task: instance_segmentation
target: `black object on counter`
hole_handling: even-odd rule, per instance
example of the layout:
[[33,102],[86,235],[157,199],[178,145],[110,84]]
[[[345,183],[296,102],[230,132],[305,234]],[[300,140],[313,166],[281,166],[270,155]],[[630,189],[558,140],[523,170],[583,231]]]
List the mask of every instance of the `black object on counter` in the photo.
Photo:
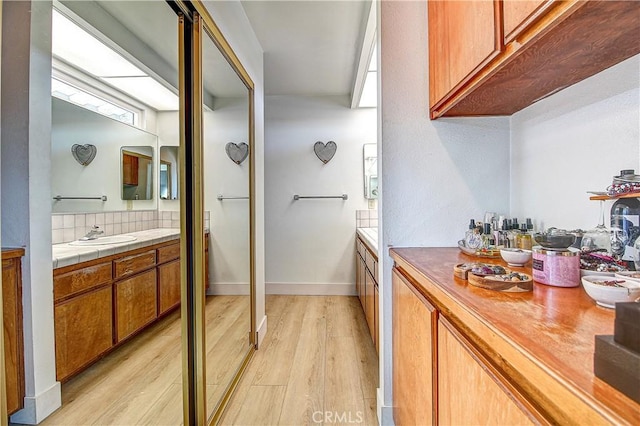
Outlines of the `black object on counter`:
[[609,335],[595,335],[595,342],[594,372],[596,376],[638,403],[640,403],[640,354],[630,350],[614,341],[614,337]]
[[640,354],[640,303],[636,302],[626,302],[624,303],[615,303],[616,316],[615,319],[614,338],[615,342],[639,354]]

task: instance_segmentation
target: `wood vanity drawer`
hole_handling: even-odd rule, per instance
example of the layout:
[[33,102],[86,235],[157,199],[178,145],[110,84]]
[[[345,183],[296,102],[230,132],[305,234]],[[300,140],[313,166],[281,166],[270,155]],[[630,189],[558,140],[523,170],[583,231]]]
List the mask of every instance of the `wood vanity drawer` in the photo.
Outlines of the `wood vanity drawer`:
[[370,251],[367,251],[365,261],[368,269],[377,281],[377,272],[376,274],[377,266],[377,261],[376,259]]
[[115,279],[130,275],[149,268],[156,264],[156,250],[150,250],[145,252],[120,259],[118,259],[113,262]]
[[164,263],[174,259],[178,259],[180,256],[180,243],[178,242],[173,244],[166,246],[158,248],[157,253],[157,260],[158,264]]
[[57,301],[76,294],[104,284],[109,283],[112,279],[112,266],[110,261],[92,266],[90,266],[60,275],[54,277],[54,300]]

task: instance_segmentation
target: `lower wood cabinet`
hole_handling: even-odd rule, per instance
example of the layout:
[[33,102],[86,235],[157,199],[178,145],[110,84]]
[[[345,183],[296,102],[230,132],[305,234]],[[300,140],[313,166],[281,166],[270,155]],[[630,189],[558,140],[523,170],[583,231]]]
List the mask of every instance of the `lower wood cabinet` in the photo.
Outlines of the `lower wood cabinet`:
[[158,267],[158,315],[161,315],[169,311],[180,304],[181,293],[180,276],[180,261],[178,259]]
[[500,425],[529,425],[534,423],[511,395],[510,392],[474,353],[472,347],[460,333],[452,326],[445,321],[441,320],[438,325],[438,416],[440,424],[453,425],[493,424]]
[[356,293],[361,303],[372,339],[376,347],[376,351],[379,352],[379,339],[377,334],[378,324],[378,284],[376,279],[377,275],[377,257],[366,246],[359,238],[356,238]]
[[54,311],[56,354],[56,371],[58,380],[64,380],[87,366],[98,358],[113,345],[112,308],[112,287],[110,283],[105,286],[97,288],[76,297],[55,304]]
[[25,392],[24,377],[24,360],[22,300],[21,258],[24,254],[24,249],[2,249],[2,294],[3,316],[4,352],[5,363],[4,367],[6,390],[6,397],[7,413],[11,414],[23,408]]
[[436,414],[434,394],[434,353],[435,343],[434,328],[437,318],[436,310],[427,302],[418,297],[404,278],[394,268],[392,276],[393,298],[393,383],[394,395],[393,400],[395,425],[430,425],[436,423]]
[[[57,380],[64,381],[78,373],[117,346],[161,317],[178,307],[181,299],[180,244],[178,240],[167,242],[54,270],[54,310]],[[208,250],[205,250],[205,261],[208,265]]]
[[148,271],[118,282],[114,285],[115,303],[116,342],[120,342],[152,322],[157,318],[157,277],[155,268]]

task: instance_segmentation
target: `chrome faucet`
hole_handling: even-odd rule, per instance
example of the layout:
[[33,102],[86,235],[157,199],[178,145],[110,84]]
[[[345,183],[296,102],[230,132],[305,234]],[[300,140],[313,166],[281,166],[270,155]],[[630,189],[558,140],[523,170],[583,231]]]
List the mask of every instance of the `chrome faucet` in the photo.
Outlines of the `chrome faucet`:
[[82,241],[93,240],[98,238],[98,236],[104,233],[104,231],[100,229],[100,227],[96,225],[94,225],[90,231],[84,236],[79,239]]

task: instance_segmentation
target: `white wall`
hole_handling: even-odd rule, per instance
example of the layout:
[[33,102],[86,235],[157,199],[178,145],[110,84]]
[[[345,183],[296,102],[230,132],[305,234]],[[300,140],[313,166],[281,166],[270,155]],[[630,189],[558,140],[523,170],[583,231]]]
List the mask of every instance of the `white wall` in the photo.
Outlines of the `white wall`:
[[381,81],[381,142],[379,164],[382,172],[380,210],[381,208],[379,254],[383,270],[383,279],[380,291],[383,345],[380,352],[381,374],[380,380],[381,392],[378,397],[382,424],[392,424],[391,409],[392,400],[391,279],[392,262],[388,255],[388,246],[454,246],[463,234],[470,218],[477,217],[487,211],[507,212],[509,207],[509,118],[443,119],[432,122],[428,116],[428,51],[426,2],[380,2],[379,22],[381,63],[379,70]]
[[12,416],[13,422],[33,424],[39,422],[61,405],[60,384],[56,381],[53,315],[53,294],[51,234],[51,191],[49,183],[51,170],[50,152],[51,108],[50,100],[51,76],[51,1],[31,2],[3,2],[2,65],[2,180],[2,243],[9,247],[25,247],[25,255],[22,261],[25,382],[25,407]]
[[[354,252],[355,248],[355,211],[368,208],[363,192],[363,144],[376,142],[376,109],[349,109],[347,97],[324,97],[320,98],[302,97],[270,96],[266,98],[265,194],[266,198],[266,270],[267,292],[295,294],[354,294],[355,272]],[[327,142],[331,140],[337,143],[337,152],[330,162],[323,164],[315,155],[313,146],[316,141]],[[306,195],[335,195],[348,194],[348,200],[332,199],[292,201],[293,194]]]
[[205,209],[211,212],[210,255],[210,294],[249,294],[250,265],[249,232],[250,216],[248,200],[229,200],[219,201],[216,196],[221,195],[228,197],[245,197],[249,195],[249,163],[248,159],[238,165],[227,156],[225,147],[228,142],[247,143],[249,129],[247,124],[248,110],[248,99],[216,99],[214,111],[207,110],[204,114],[204,175]]
[[255,169],[255,242],[256,246],[255,259],[256,291],[256,318],[261,340],[266,332],[266,321],[264,300],[265,264],[265,247],[264,234],[265,230],[264,213],[264,102],[264,76],[263,51],[257,40],[239,0],[222,2],[218,1],[207,1],[203,2],[250,76],[254,84],[254,107],[255,145],[254,149]]
[[[151,146],[154,157],[154,178],[151,200],[137,200],[131,201],[135,210],[152,210],[157,208],[158,188],[158,160],[157,137],[152,134],[59,99],[52,98],[51,159],[52,163],[51,190],[54,195],[73,196],[107,196],[107,202],[92,200],[72,200],[52,201],[52,209],[54,213],[65,212],[89,212],[127,210],[127,201],[122,200],[121,151],[122,146]],[[96,158],[86,167],[78,163],[72,155],[70,147],[75,144],[94,144],[97,149]]]
[[[545,227],[574,228],[590,229],[597,224],[599,213],[599,202],[591,201],[586,191],[603,191],[612,181],[612,177],[624,169],[640,170],[640,87],[640,56],[638,55],[570,87],[511,116],[511,213],[520,217],[533,217]],[[609,208],[605,212],[608,227]],[[607,202],[608,207],[613,203]]]

